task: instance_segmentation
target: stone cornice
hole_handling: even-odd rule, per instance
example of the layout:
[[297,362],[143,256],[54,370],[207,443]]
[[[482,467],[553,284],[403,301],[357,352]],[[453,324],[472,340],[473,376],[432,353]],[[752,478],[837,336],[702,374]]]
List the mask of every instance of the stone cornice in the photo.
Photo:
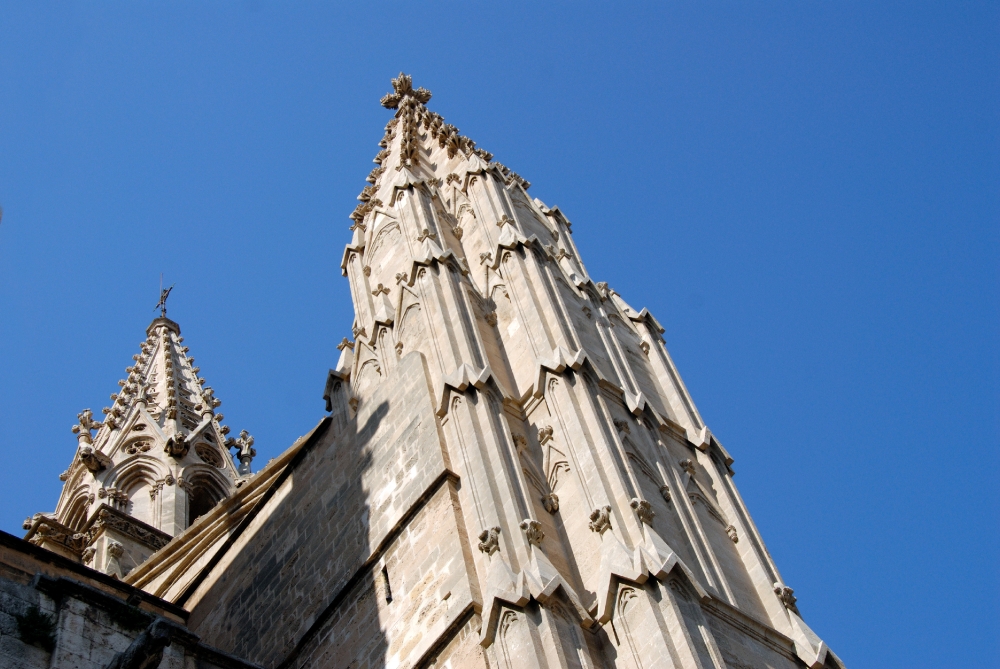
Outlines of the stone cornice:
[[92,516],[81,532],[85,535],[87,545],[92,545],[99,535],[103,532],[112,531],[123,535],[156,551],[170,542],[171,536],[153,527],[107,505],[103,503]]

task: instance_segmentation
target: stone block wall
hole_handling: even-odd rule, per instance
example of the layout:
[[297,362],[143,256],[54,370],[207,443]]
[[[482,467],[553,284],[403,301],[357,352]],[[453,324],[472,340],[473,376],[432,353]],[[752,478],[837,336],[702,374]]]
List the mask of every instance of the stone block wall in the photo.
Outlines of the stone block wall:
[[[253,665],[204,645],[185,627],[186,611],[85,567],[74,561],[39,548],[5,533],[0,533],[0,667],[14,669],[106,669],[127,653],[162,669],[260,669]],[[166,647],[155,642],[156,635],[163,637]]]
[[[192,612],[191,625],[210,642],[230,652],[271,667],[293,660],[309,667],[307,659],[339,647],[375,666],[378,654],[408,656],[418,651],[405,640],[388,638],[384,631],[396,613],[410,607],[427,627],[440,627],[472,605],[474,593],[467,574],[469,565],[458,537],[464,531],[452,493],[424,365],[419,354],[403,355],[389,379],[350,409],[343,396],[327,431],[320,435],[243,533],[185,604]],[[351,637],[348,631],[323,627],[327,619],[339,619],[353,606],[352,627],[367,630],[360,638]],[[372,594],[385,587],[385,572],[394,598],[388,609],[374,602],[386,603],[384,594]],[[332,648],[323,648],[317,637],[327,639]],[[366,627],[362,620],[379,621]]]

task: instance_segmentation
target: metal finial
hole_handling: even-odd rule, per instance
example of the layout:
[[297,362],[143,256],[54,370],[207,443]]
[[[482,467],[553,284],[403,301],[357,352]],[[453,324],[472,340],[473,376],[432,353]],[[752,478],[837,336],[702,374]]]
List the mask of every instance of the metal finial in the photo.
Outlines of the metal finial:
[[161,309],[161,316],[165,318],[167,313],[166,306],[167,299],[175,284],[173,284],[166,289],[162,289],[162,275],[161,273],[160,298],[158,303],[153,309]]

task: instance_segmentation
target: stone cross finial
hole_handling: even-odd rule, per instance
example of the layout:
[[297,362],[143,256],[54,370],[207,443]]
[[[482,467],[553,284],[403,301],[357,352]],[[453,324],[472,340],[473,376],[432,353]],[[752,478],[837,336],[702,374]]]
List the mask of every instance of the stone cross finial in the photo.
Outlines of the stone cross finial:
[[423,88],[413,89],[412,84],[412,77],[401,72],[398,77],[391,80],[394,92],[386,95],[380,101],[383,106],[388,109],[397,109],[402,101],[408,97],[415,99],[419,103],[423,104],[429,101],[432,95],[431,92]]
[[247,476],[251,473],[250,464],[252,460],[256,455],[256,451],[253,447],[254,439],[246,430],[242,430],[238,439],[234,439],[230,438],[227,442],[227,447],[238,449],[237,456],[241,463],[238,469],[238,473],[242,476]]
[[82,411],[78,416],[78,424],[72,427],[72,432],[80,437],[81,440],[89,443],[92,439],[91,431],[102,427],[101,421],[94,421],[92,411],[88,408]]
[[202,414],[211,413],[219,406],[221,406],[221,400],[214,397],[214,391],[211,387],[207,386],[202,391],[202,399],[201,410]]

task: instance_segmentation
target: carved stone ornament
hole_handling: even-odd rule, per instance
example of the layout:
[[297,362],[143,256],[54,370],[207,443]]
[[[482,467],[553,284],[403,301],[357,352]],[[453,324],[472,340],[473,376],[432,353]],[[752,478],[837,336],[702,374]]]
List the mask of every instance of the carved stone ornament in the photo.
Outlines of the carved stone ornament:
[[89,445],[80,446],[79,453],[79,457],[88,470],[94,473],[100,472],[111,465],[111,459],[103,453]]
[[150,441],[146,440],[139,440],[129,443],[124,449],[127,454],[132,455],[148,452],[151,448],[152,445]]
[[553,514],[557,513],[559,510],[559,499],[556,493],[550,493],[541,499],[543,506],[548,513]]
[[670,489],[668,485],[661,485],[659,489],[662,497],[663,497],[664,501],[669,502],[671,501],[671,493]]
[[106,669],[152,669],[161,665],[165,647],[169,646],[177,626],[164,618],[158,616],[142,633],[138,635],[126,649],[116,655]]
[[89,408],[83,410],[78,416],[78,424],[72,427],[72,432],[78,435],[82,441],[90,443],[92,439],[91,431],[98,429],[103,425],[98,421],[94,421],[92,412]]
[[83,552],[81,556],[81,561],[85,564],[90,564],[93,560],[95,556],[96,552],[96,548],[92,546],[88,546]]
[[92,544],[100,531],[107,529],[114,530],[155,550],[163,547],[170,541],[170,536],[153,528],[149,528],[143,523],[124,515],[120,512],[105,507],[100,509],[86,532],[85,544]]
[[[252,460],[256,455],[256,451],[253,447],[254,443],[254,439],[246,430],[242,430],[238,439],[228,439],[226,443],[227,447],[231,449],[237,449],[237,457],[241,463],[238,469],[239,476],[249,476],[251,472],[250,464]],[[356,409],[356,405],[351,407]]]
[[499,527],[493,527],[485,530],[479,535],[479,542],[478,547],[480,551],[492,556],[499,549],[499,536],[501,531]]
[[773,586],[773,590],[785,607],[793,611],[798,612],[796,604],[797,599],[793,593],[793,589],[783,585],[782,583],[775,582]]
[[548,425],[541,427],[538,431],[538,440],[540,445],[543,445],[551,439],[553,435],[553,428]]
[[380,100],[381,105],[388,109],[397,109],[402,101],[408,97],[415,99],[418,103],[424,104],[430,100],[432,95],[431,92],[423,88],[413,89],[412,84],[412,77],[401,72],[398,77],[391,80],[393,92],[386,95]]
[[652,521],[655,514],[648,501],[637,498],[633,498],[630,502],[630,506],[635,512],[640,521],[648,525],[652,525]]
[[195,450],[200,459],[209,464],[217,468],[222,468],[224,465],[224,460],[216,447],[206,443],[200,443],[195,446]]
[[529,544],[540,545],[545,536],[541,526],[540,522],[532,519],[526,519],[521,522],[519,526],[522,531],[524,531]]
[[119,558],[123,557],[124,553],[124,547],[121,543],[114,540],[109,540],[107,546],[107,551],[109,555],[113,558]]
[[690,459],[683,459],[679,464],[682,469],[687,473],[693,477],[695,473],[695,463]]
[[733,543],[735,544],[739,542],[739,538],[737,530],[734,526],[730,524],[726,529],[727,534]]
[[523,453],[527,449],[528,443],[526,438],[522,435],[517,434],[513,434],[512,436],[516,449],[519,453]]
[[123,505],[127,503],[129,499],[127,493],[114,487],[103,487],[98,490],[97,496],[102,499],[106,499],[114,504]]
[[590,515],[589,529],[601,535],[607,530],[611,528],[610,516],[611,510],[610,506],[606,505],[593,510]]
[[183,434],[175,434],[168,439],[165,445],[164,451],[172,457],[179,459],[184,457],[188,453],[190,446]]
[[28,541],[35,545],[43,545],[46,541],[59,544],[75,553],[80,553],[87,543],[85,534],[74,532],[74,530],[43,514],[34,514],[36,515],[25,520],[23,528],[30,531],[34,525],[35,531]]
[[614,424],[617,430],[621,433],[630,434],[630,427],[627,421],[621,420],[613,420]]

